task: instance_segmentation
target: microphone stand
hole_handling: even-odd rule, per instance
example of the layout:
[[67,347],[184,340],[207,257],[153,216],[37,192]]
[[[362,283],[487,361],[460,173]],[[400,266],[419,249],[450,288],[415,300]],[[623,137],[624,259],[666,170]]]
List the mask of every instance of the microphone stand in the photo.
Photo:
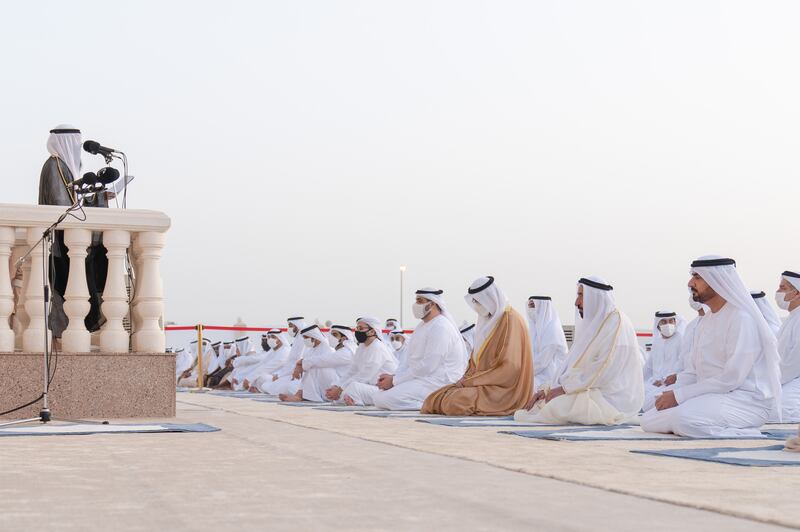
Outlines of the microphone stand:
[[50,365],[51,352],[49,338],[49,299],[50,293],[49,286],[48,269],[54,232],[59,225],[70,215],[72,211],[81,206],[82,198],[76,195],[76,202],[62,213],[56,221],[45,230],[39,240],[30,247],[23,256],[19,258],[15,264],[15,269],[28,258],[35,248],[41,244],[42,252],[42,270],[44,321],[44,347],[43,351],[44,365],[43,394],[42,392],[43,405],[37,417],[0,423],[0,428],[38,421],[44,424],[53,420],[49,407]]

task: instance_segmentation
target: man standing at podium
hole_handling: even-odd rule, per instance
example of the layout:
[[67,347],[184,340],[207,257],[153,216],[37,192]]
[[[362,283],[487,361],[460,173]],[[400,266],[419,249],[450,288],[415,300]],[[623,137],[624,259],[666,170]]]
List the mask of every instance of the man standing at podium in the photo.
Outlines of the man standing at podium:
[[[38,204],[43,205],[57,205],[67,207],[76,203],[76,196],[71,183],[79,176],[81,166],[81,131],[71,125],[61,125],[51,130],[47,143],[47,148],[50,156],[44,164],[40,176]],[[60,338],[68,323],[63,306],[69,271],[68,249],[64,242],[63,231],[55,231],[51,250],[52,266],[49,270],[52,289],[49,323],[54,338]],[[107,270],[107,259],[100,232],[93,232],[91,245],[86,259],[87,286],[90,296],[91,309],[85,320],[85,325],[90,332],[98,331],[105,321],[100,311]],[[107,207],[105,194],[99,193],[94,205],[100,207]]]

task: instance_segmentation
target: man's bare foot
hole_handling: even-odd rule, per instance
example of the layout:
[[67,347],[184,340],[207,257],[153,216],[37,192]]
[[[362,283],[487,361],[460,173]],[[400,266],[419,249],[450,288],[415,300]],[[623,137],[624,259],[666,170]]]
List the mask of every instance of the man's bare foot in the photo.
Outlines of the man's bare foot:
[[355,406],[355,402],[354,401],[349,395],[345,395],[343,399],[344,403],[348,406]]
[[251,386],[247,379],[246,378],[243,382],[243,388],[245,389],[249,389]]
[[279,400],[287,402],[302,402],[303,399],[301,390],[294,394],[279,394]]
[[260,390],[255,386],[250,386],[247,390],[251,393],[260,393]]

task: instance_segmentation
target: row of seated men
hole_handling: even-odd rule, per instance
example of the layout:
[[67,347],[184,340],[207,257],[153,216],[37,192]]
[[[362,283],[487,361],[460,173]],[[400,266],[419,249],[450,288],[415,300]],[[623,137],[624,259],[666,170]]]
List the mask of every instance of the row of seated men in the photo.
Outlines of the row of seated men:
[[[258,353],[246,337],[231,344],[206,344],[201,350],[208,374],[206,384],[274,395],[285,401],[328,401],[445,415],[513,415],[519,420],[552,424],[616,424],[640,422],[644,430],[696,437],[734,437],[758,435],[758,429],[769,420],[800,423],[800,273],[783,271],[775,297],[778,307],[790,313],[782,323],[766,303],[763,293],[753,294],[745,286],[732,259],[709,255],[692,262],[688,285],[690,304],[697,314],[688,324],[673,311],[656,312],[652,348],[648,356],[639,348],[634,327],[615,302],[612,285],[595,276],[580,278],[576,292],[576,326],[573,344],[568,350],[560,320],[548,296],[530,296],[527,323],[511,306],[492,276],[479,278],[468,288],[465,299],[477,315],[475,326],[458,327],[448,311],[441,289],[418,289],[412,310],[419,323],[410,336],[399,330],[383,333],[381,321],[370,317],[358,318],[355,328],[334,324],[327,335],[316,325],[307,326],[302,318],[289,318],[287,330],[273,329],[263,336],[264,348]],[[192,385],[198,378],[190,356],[179,356],[180,384]]]

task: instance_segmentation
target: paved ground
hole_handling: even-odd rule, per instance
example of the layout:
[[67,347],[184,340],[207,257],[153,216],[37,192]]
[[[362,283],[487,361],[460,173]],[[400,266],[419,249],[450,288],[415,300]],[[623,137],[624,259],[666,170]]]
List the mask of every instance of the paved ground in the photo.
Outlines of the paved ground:
[[[0,530],[115,530],[411,530],[429,529],[508,530],[711,530],[742,531],[782,529],[767,522],[800,527],[800,468],[747,468],[630,454],[628,449],[686,446],[685,442],[548,442],[497,434],[497,429],[439,427],[403,419],[375,418],[197,394],[179,394],[177,422],[204,422],[221,428],[222,432],[202,434],[140,434],[1,438],[0,443]],[[692,447],[717,446],[720,442],[691,442]],[[764,442],[735,442],[756,447]]]

